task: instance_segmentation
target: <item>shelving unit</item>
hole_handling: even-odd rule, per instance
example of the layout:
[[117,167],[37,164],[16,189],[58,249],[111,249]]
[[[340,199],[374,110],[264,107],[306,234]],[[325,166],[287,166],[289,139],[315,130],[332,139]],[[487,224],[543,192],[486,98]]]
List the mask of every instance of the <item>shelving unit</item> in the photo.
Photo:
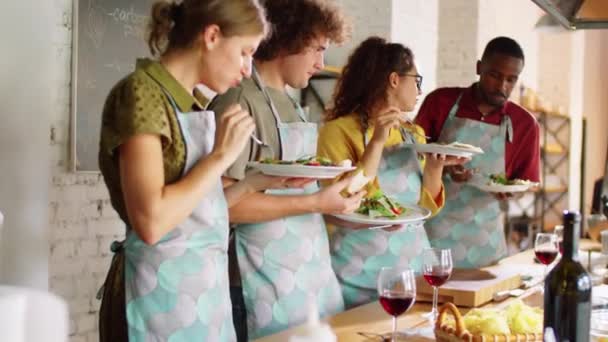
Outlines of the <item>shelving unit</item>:
[[541,186],[536,192],[528,194],[521,198],[508,201],[504,209],[507,214],[505,218],[507,238],[513,229],[526,229],[526,241],[522,244],[522,248],[533,248],[535,234],[544,231],[552,231],[555,226],[561,223],[562,211],[568,208],[568,197],[569,189],[568,184],[569,176],[571,121],[568,116],[541,111],[533,112],[540,126],[541,154]]
[[571,135],[571,121],[570,117],[559,114],[544,112],[536,112],[535,114],[541,128],[541,187],[539,191],[536,195],[537,199],[538,213],[541,220],[540,225],[543,231],[552,231],[555,225],[560,223],[563,210],[568,208],[568,199],[569,167],[570,155],[569,151]]
[[315,112],[310,114],[312,120],[319,119],[326,108],[326,99],[324,99],[321,93],[323,92],[322,84],[327,82],[326,87],[334,84],[328,82],[332,82],[338,79],[341,72],[341,68],[332,66],[325,66],[323,70],[311,77],[307,87],[303,88],[301,91],[301,98],[300,102],[303,107],[308,106]]

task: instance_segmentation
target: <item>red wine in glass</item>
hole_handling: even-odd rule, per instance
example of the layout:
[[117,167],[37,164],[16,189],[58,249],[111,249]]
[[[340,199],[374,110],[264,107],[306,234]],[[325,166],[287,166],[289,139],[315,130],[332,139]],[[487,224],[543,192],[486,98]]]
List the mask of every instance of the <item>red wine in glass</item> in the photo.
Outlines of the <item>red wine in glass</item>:
[[536,249],[535,254],[537,258],[542,264],[547,265],[551,264],[555,259],[557,257],[558,251],[556,250],[537,250]]
[[413,296],[409,296],[400,294],[398,295],[385,294],[380,296],[379,300],[384,310],[389,314],[396,317],[407,311],[411,307],[414,302],[415,298]]
[[450,272],[443,271],[434,271],[432,272],[423,274],[424,279],[432,286],[434,286],[438,287],[443,285],[449,278],[451,274]]
[[563,242],[561,239],[558,243],[559,250],[560,254],[563,254]]

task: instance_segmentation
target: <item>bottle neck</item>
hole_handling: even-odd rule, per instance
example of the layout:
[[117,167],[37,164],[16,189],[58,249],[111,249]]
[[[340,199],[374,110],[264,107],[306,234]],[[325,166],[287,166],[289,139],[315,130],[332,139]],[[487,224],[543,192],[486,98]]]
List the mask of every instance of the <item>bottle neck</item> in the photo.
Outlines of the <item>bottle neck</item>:
[[562,257],[566,259],[574,260],[578,260],[578,249],[579,239],[580,225],[580,221],[572,220],[566,221],[566,219],[563,223],[564,227],[563,244],[563,253]]

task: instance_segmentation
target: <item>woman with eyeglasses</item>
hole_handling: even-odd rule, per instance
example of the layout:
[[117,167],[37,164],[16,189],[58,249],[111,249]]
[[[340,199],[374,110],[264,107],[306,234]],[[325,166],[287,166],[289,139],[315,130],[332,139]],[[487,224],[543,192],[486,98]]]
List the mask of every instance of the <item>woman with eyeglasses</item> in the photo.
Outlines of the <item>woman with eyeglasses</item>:
[[[427,155],[419,157],[416,152],[405,144],[422,144],[426,143],[424,130],[408,121],[406,112],[413,110],[421,91],[422,76],[418,74],[412,51],[400,44],[390,43],[379,37],[370,37],[359,45],[350,57],[337,84],[334,96],[334,107],[326,114],[325,123],[319,134],[318,155],[335,160],[351,159],[358,168],[353,173],[362,172],[372,180],[365,187],[369,196],[380,190],[403,204],[418,205],[428,208],[434,215],[442,208],[445,196],[441,176],[445,165],[461,163],[465,160],[441,155]],[[377,276],[382,266],[409,266],[418,272],[422,268],[422,250],[429,247],[429,241],[421,224],[409,226],[395,226],[385,230],[371,230],[364,226],[349,223],[328,217],[328,222],[335,226],[330,233],[332,264],[341,284],[345,305],[347,309],[377,299],[376,282]]]

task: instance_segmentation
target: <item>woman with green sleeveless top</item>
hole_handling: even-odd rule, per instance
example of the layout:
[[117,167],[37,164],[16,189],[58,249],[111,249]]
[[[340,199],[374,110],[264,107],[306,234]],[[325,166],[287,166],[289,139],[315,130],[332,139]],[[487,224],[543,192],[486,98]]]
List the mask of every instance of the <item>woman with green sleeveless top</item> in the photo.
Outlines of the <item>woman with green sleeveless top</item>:
[[254,129],[255,124],[246,111],[235,105],[227,109],[216,126],[214,113],[206,110],[207,100],[196,87],[200,83],[216,93],[222,93],[250,75],[252,55],[268,30],[263,11],[256,0],[185,0],[179,3],[156,2],[153,6],[148,43],[153,55],[159,55],[159,60],[138,59],[135,71],[117,83],[108,96],[103,113],[99,158],[100,167],[114,207],[127,226],[126,241],[111,246],[115,254],[103,291],[103,300],[100,312],[100,341],[232,341],[236,339],[232,322],[227,269],[228,222],[228,207],[251,193],[283,183],[284,179],[255,175],[244,179],[224,192],[220,177],[241,152]]

